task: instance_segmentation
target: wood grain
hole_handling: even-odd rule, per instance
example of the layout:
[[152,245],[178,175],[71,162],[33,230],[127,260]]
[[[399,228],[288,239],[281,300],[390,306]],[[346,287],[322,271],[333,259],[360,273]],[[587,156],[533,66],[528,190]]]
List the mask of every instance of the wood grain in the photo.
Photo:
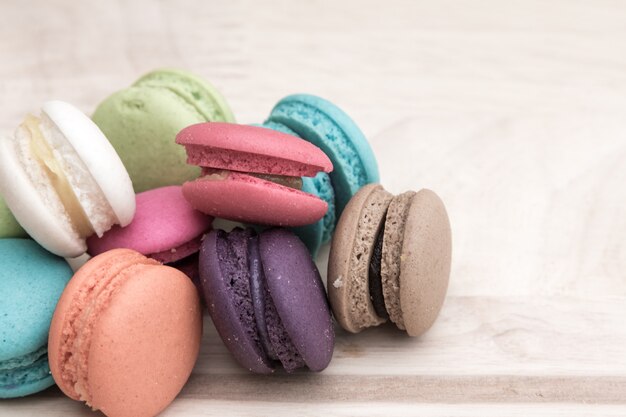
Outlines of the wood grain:
[[[626,42],[626,4],[615,1],[428,1],[320,0],[311,2],[186,0],[86,1],[57,0],[24,2],[3,0],[0,6],[0,133],[10,132],[26,112],[35,112],[41,102],[54,97],[70,101],[89,114],[106,95],[128,85],[143,72],[162,66],[184,67],[204,76],[224,92],[241,123],[261,122],[278,99],[293,92],[312,92],[337,102],[357,121],[371,141],[379,162],[384,186],[394,192],[425,187],[437,191],[447,205],[453,229],[453,267],[448,299],[434,328],[419,340],[408,339],[387,326],[353,335],[338,331],[335,355],[330,367],[321,374],[252,376],[236,365],[221,343],[207,319],[201,354],[189,384],[163,416],[359,415],[458,416],[542,415],[549,416],[626,416]],[[85,406],[64,398],[55,387],[33,397],[0,402],[0,416],[93,416]],[[325,275],[327,248],[317,261]]]

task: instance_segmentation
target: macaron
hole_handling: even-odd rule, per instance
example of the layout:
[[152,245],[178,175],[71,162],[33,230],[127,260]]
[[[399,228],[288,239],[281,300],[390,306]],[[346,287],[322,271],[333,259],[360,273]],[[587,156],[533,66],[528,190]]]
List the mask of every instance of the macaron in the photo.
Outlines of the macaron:
[[200,172],[198,168],[185,164],[185,151],[174,143],[174,138],[179,131],[188,125],[210,121],[234,122],[234,117],[227,103],[220,93],[210,84],[201,78],[185,71],[170,69],[161,69],[150,72],[142,77],[131,86],[113,94],[100,103],[93,115],[93,120],[103,131],[121,157],[130,175],[136,192],[140,192],[168,185],[179,185],[198,176]]
[[210,230],[213,218],[193,209],[183,196],[181,186],[167,186],[136,194],[136,213],[132,222],[126,227],[115,226],[101,237],[93,236],[87,240],[89,254],[94,256],[115,248],[125,248],[132,249],[150,258],[175,267],[181,265],[183,270],[191,276],[195,276],[194,270],[197,270],[197,253],[200,247],[202,236]]
[[354,196],[346,207],[339,221],[332,241],[328,267],[328,294],[334,315],[341,327],[350,332],[356,333],[368,327],[378,325],[389,320],[410,336],[419,336],[432,326],[443,304],[448,285],[451,262],[451,231],[448,217],[444,204],[434,192],[424,189],[417,192],[409,191],[394,197],[379,185],[370,184],[364,187]]
[[101,411],[109,417],[153,417],[166,408],[180,391],[190,375],[198,354],[202,329],[202,315],[196,288],[183,273],[129,249],[115,249],[92,258],[70,280],[57,305],[50,328],[48,351],[52,376],[61,390],[72,399],[86,402],[92,409]]
[[0,326],[0,398],[20,397],[35,393],[55,384],[49,372],[47,341],[50,324],[56,304],[65,286],[73,274],[64,259],[50,253],[30,239],[0,239]]
[[100,236],[115,224],[126,225],[132,220],[135,210],[135,197],[130,179],[119,157],[104,135],[90,119],[70,104],[59,101],[51,101],[44,104],[40,116],[28,115],[12,137],[0,138],[0,193],[17,220],[27,233],[49,251],[63,257],[73,258],[82,255],[87,249],[85,238],[93,234]]
[[193,207],[209,215],[247,223],[283,226],[299,226],[316,222],[324,216],[329,205],[317,196],[301,191],[301,177],[313,177],[319,172],[330,172],[334,168],[328,157],[320,149],[308,142],[290,135],[261,127],[223,123],[202,123],[186,127],[176,137],[176,142],[185,148],[189,164],[203,167],[203,175],[197,179],[183,184],[183,194]]
[[0,238],[12,238],[27,237],[27,234],[19,224],[9,209],[1,195],[0,196]]
[[341,109],[329,101],[316,96],[305,94],[296,94],[284,98],[276,104],[263,126],[293,134],[321,148],[328,156],[332,162],[334,169],[327,178],[322,175],[318,176],[315,181],[309,181],[304,185],[308,191],[323,198],[335,210],[329,210],[324,219],[314,224],[295,230],[315,256],[321,245],[329,241],[337,221],[351,197],[364,185],[379,182],[378,166],[373,152],[365,136],[353,120]]
[[334,333],[329,309],[322,281],[306,247],[291,231],[277,228],[266,230],[257,235],[254,230],[237,228],[229,233],[219,230],[212,230],[206,237],[200,250],[200,274],[204,297],[210,315],[221,338],[239,364],[254,373],[270,373],[280,366],[289,372],[306,367],[313,371],[320,371],[326,368],[331,359],[334,347]]
[[[337,221],[335,206],[335,195],[329,175],[324,172],[320,172],[314,177],[302,177],[302,191],[315,195],[327,203],[328,208],[323,218],[314,223],[302,226],[290,228],[305,244],[309,249],[314,259],[315,258],[321,246],[326,243],[329,243]],[[254,126],[264,127],[297,137],[301,137],[298,134],[286,126],[275,122],[267,121],[262,124]]]

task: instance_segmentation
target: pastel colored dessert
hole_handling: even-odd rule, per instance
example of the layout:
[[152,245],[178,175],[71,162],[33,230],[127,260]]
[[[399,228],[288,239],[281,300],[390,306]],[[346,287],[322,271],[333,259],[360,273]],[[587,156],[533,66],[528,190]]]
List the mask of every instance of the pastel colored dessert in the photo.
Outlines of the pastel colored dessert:
[[222,123],[201,123],[184,128],[176,137],[176,142],[184,146],[188,156],[187,163],[203,167],[203,177],[183,184],[183,194],[194,208],[212,216],[249,223],[285,226],[299,226],[316,222],[324,216],[328,208],[327,203],[314,195],[301,191],[301,177],[315,176],[319,171],[330,172],[333,167],[327,156],[318,148],[310,143],[284,133],[260,127]]
[[93,120],[103,131],[121,157],[130,175],[136,192],[140,192],[168,185],[179,185],[198,176],[200,172],[198,168],[185,164],[185,151],[173,142],[177,133],[186,126],[202,122],[213,121],[234,122],[234,117],[227,103],[220,93],[210,84],[201,78],[185,71],[170,69],[161,69],[146,74],[128,88],[115,93],[100,103],[93,115]]
[[72,275],[72,271],[64,260],[50,253],[30,239],[0,239],[0,294],[2,298],[0,305],[0,398],[10,398],[24,396],[38,392],[53,385],[54,381],[50,375],[47,352],[47,337],[55,306],[66,284]]
[[51,101],[44,104],[40,116],[28,115],[12,137],[0,138],[0,192],[17,220],[29,235],[49,251],[60,256],[72,258],[82,255],[87,249],[85,238],[93,234],[100,236],[115,224],[126,225],[132,220],[135,210],[135,199],[130,179],[119,157],[104,135],[90,119],[72,105],[59,101]]
[[126,227],[114,227],[101,237],[93,236],[87,240],[90,255],[94,256],[112,249],[121,248],[126,248],[135,250],[142,254],[161,262],[176,267],[180,265],[182,270],[187,273],[193,278],[197,275],[197,253],[200,247],[202,237],[211,227],[213,218],[193,209],[183,196],[181,186],[167,186],[139,193],[136,197],[136,213],[132,222]]
[[337,221],[351,197],[364,185],[379,182],[378,166],[371,147],[362,132],[349,116],[334,104],[320,97],[304,94],[298,94],[285,97],[276,104],[263,126],[292,134],[312,143],[322,149],[333,163],[334,169],[327,179],[324,175],[319,175],[313,180],[305,181],[304,189],[324,199],[333,210],[329,210],[322,221],[294,230],[315,256],[321,245],[329,242]]
[[285,229],[270,229],[257,234],[251,229],[238,228],[229,233],[218,230],[211,231],[204,240],[200,253],[200,274],[206,305],[220,336],[236,360],[244,367],[255,373],[271,373],[280,364],[288,373],[304,366],[316,372],[325,369],[331,359],[334,347],[334,333],[329,309],[322,281],[306,247],[293,233]]
[[394,197],[380,186],[371,184],[362,188],[347,205],[338,223],[332,243],[328,267],[328,293],[334,316],[342,327],[350,332],[358,332],[365,328],[378,325],[389,320],[412,336],[419,336],[432,326],[443,304],[448,285],[451,261],[451,230],[446,210],[440,198],[432,191],[425,189],[416,192],[410,191]]
[[[313,257],[315,258],[321,246],[326,243],[329,243],[336,224],[335,195],[329,175],[324,172],[320,172],[314,177],[302,177],[302,191],[317,196],[327,203],[328,207],[327,211],[323,218],[314,223],[302,226],[290,228],[305,244],[309,249]],[[297,137],[300,136],[285,125],[274,122],[267,121],[264,123],[256,126],[264,127]]]
[[17,221],[4,201],[4,200],[0,194],[0,238],[14,238],[27,237],[26,233]]
[[100,410],[109,417],[153,417],[166,408],[180,391],[190,375],[199,351],[202,328],[202,315],[197,292],[193,284],[183,273],[129,249],[115,249],[94,257],[83,266],[69,282],[59,301],[51,323],[48,348],[51,373],[59,388],[72,399],[86,402],[93,410]]

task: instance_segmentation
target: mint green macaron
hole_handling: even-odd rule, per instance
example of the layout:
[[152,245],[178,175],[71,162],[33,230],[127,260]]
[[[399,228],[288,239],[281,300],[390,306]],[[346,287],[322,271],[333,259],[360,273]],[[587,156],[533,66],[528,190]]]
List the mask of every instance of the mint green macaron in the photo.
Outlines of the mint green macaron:
[[177,133],[185,127],[193,124],[210,121],[234,122],[234,116],[229,106],[223,97],[211,84],[199,77],[184,71],[172,69],[159,69],[151,72],[143,76],[130,87],[112,94],[99,105],[93,115],[93,120],[105,134],[118,153],[130,175],[135,191],[139,192],[168,185],[176,185],[197,177],[200,172],[198,168],[187,164],[185,150],[174,142]]
[[26,237],[27,235],[26,233],[16,220],[10,210],[7,206],[1,195],[0,197],[0,238],[5,238]]

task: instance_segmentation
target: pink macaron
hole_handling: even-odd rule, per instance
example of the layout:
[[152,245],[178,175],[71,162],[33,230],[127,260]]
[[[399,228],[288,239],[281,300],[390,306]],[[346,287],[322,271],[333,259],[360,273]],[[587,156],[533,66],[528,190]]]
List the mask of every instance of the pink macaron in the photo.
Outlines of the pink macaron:
[[157,261],[177,267],[192,276],[195,269],[192,265],[197,265],[197,257],[193,256],[198,253],[202,236],[211,229],[212,218],[194,209],[183,196],[181,186],[168,186],[143,192],[136,196],[136,213],[132,222],[126,227],[114,227],[100,238],[94,236],[88,239],[88,252],[94,256],[112,249],[121,248],[132,249]]
[[153,417],[169,405],[180,391],[190,375],[199,351],[202,328],[202,313],[197,292],[193,284],[183,273],[129,249],[115,249],[94,257],[77,272],[67,285],[57,305],[51,324],[48,345],[50,368],[53,378],[62,391],[72,399],[84,401],[95,410],[100,410],[109,417]]
[[203,176],[193,181],[183,184],[183,194],[193,207],[212,216],[250,223],[285,226],[299,226],[314,223],[323,217],[328,208],[327,203],[316,196],[300,190],[302,176],[313,177],[320,171],[331,172],[333,168],[331,161],[321,150],[311,143],[287,134],[260,127],[223,123],[201,123],[184,128],[176,137],[176,142],[185,146],[189,164],[203,167]]

